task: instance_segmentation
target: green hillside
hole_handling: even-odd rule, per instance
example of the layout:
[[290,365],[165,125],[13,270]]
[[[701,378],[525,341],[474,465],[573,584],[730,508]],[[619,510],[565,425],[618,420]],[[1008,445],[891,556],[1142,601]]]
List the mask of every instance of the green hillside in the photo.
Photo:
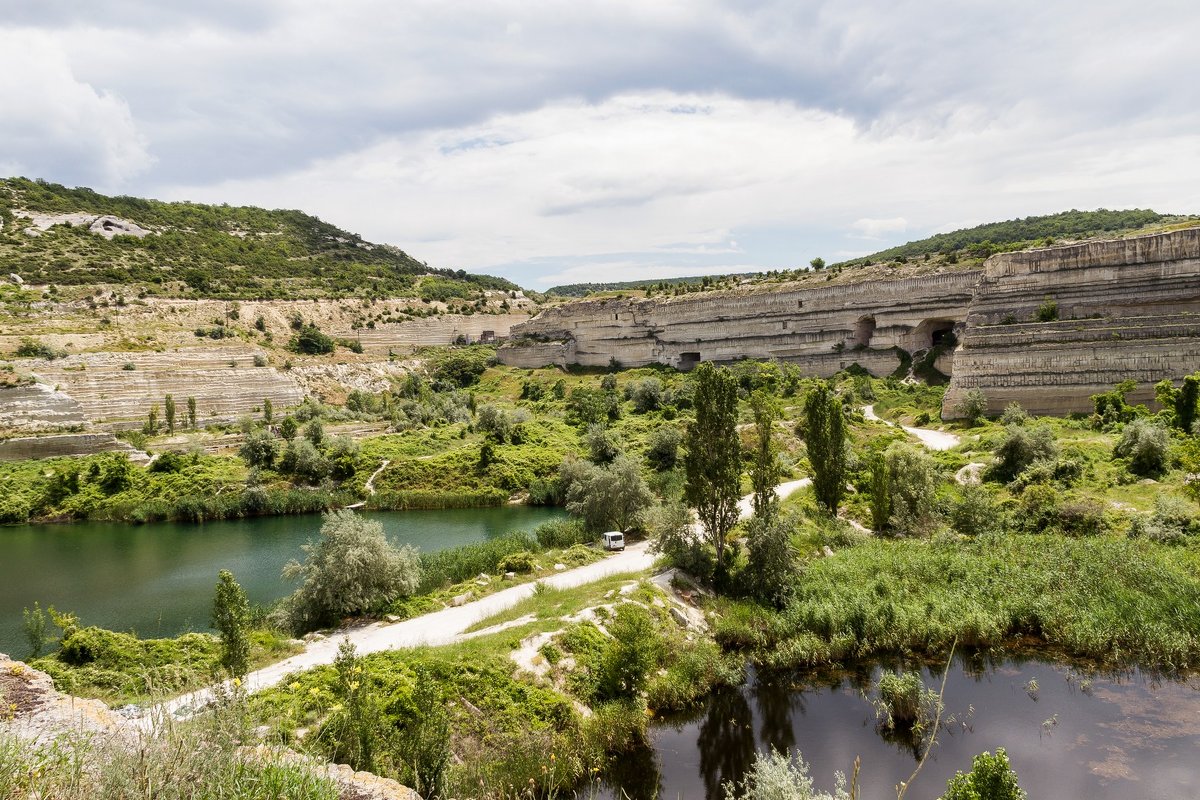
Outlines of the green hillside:
[[[412,292],[423,275],[436,275],[437,293],[465,297],[484,289],[517,289],[517,285],[499,278],[431,268],[396,247],[367,243],[361,237],[299,211],[150,200],[123,196],[109,197],[85,188],[73,188],[21,178],[0,179],[0,274],[17,273],[28,283],[66,285],[116,284],[140,285],[154,295],[257,299],[329,296],[391,296]],[[147,237],[116,235],[111,240],[89,231],[86,225],[57,224],[35,236],[25,232],[32,214],[71,214],[112,215],[152,231]]]
[[936,235],[881,251],[856,261],[876,262],[920,257],[937,254],[947,255],[961,251],[968,257],[985,257],[994,253],[1050,244],[1057,240],[1112,236],[1137,232],[1157,226],[1196,218],[1165,215],[1151,210],[1113,210],[1099,209],[1094,211],[1070,211],[986,224]]

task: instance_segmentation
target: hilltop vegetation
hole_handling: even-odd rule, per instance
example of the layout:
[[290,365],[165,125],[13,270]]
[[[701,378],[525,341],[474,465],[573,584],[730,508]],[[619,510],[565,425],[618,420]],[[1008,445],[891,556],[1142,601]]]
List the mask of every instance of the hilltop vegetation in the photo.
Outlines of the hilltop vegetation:
[[1093,211],[1070,211],[985,224],[940,234],[884,250],[861,260],[869,263],[938,254],[946,255],[958,251],[965,251],[972,256],[985,256],[993,253],[1049,245],[1062,238],[1077,239],[1103,235],[1108,236],[1137,232],[1154,225],[1183,221],[1190,218],[1164,215],[1148,209],[1115,210],[1100,209]]
[[[148,293],[168,296],[265,299],[328,296],[384,297],[413,292],[421,275],[441,275],[428,291],[439,297],[469,297],[485,289],[513,290],[519,287],[503,279],[429,267],[396,247],[368,243],[360,237],[303,212],[105,196],[86,188],[74,188],[21,178],[0,179],[0,273],[17,273],[28,283],[66,285],[118,284],[143,286]],[[56,224],[36,235],[26,233],[31,215],[72,214],[109,215],[128,220],[153,232],[145,237],[118,235],[108,239],[89,231],[87,225]]]

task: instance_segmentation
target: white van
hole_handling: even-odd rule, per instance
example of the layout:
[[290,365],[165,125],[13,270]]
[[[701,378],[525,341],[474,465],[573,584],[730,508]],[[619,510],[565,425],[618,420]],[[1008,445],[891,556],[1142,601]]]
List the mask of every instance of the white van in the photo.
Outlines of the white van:
[[625,548],[625,542],[623,533],[619,531],[611,531],[602,534],[603,546],[605,550],[614,551],[623,551]]

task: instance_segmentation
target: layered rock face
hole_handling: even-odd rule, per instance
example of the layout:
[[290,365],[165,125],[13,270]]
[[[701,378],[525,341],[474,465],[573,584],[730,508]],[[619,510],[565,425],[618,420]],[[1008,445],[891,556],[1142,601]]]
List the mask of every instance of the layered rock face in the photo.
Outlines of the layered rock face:
[[[1129,398],[1136,403],[1153,400],[1153,384],[1163,379],[1178,379],[1200,368],[1200,228],[1156,235],[997,255],[987,261],[968,315],[967,325],[957,350],[951,383],[944,400],[943,414],[951,417],[966,391],[977,388],[985,392],[993,413],[1014,401],[1036,413],[1057,414],[1091,411],[1090,396],[1129,378],[1139,385]],[[1029,321],[1047,298],[1057,304],[1058,321],[1039,323]]]
[[[959,346],[936,364],[951,375],[943,415],[952,417],[966,390],[983,389],[994,411],[1015,400],[1034,413],[1051,414],[1090,410],[1090,395],[1131,377],[1140,384],[1133,400],[1151,399],[1153,383],[1164,378],[1176,379],[1200,367],[1200,227],[1162,234],[996,255],[979,270],[806,289],[788,285],[699,294],[667,299],[582,301],[548,309],[527,323],[512,327],[510,343],[499,351],[506,364],[529,367],[557,364],[607,365],[612,358],[629,367],[659,362],[686,369],[702,360],[729,361],[741,358],[771,358],[797,363],[811,374],[825,376],[856,363],[876,375],[890,374],[900,363],[894,347],[916,355],[955,334]],[[1057,303],[1059,320],[1037,323],[1033,317],[1048,297]]]
[[770,358],[799,363],[814,374],[828,375],[856,363],[877,374],[891,373],[900,363],[895,347],[911,352],[926,350],[963,323],[980,273],[967,271],[897,280],[817,288],[761,287],[664,299],[583,301],[547,309],[527,323],[512,327],[510,343],[499,351],[502,362],[519,366],[574,363],[601,366],[616,358],[624,367],[660,363],[687,369],[701,361],[730,361],[745,357]]

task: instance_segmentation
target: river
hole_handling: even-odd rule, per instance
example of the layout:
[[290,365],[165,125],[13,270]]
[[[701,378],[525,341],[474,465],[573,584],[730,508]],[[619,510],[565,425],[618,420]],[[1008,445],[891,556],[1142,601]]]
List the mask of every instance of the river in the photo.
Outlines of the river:
[[[1117,675],[1089,675],[1062,665],[1034,660],[1008,660],[993,665],[960,659],[952,666],[945,693],[946,714],[950,716],[924,769],[907,794],[908,800],[930,800],[941,796],[956,770],[969,771],[973,755],[1005,747],[1022,786],[1032,798],[1080,798],[1112,800],[1193,797],[1200,780],[1200,682],[1156,679],[1138,671]],[[856,756],[861,757],[860,794],[862,800],[895,798],[895,785],[910,776],[918,759],[912,741],[880,733],[873,708],[868,698],[881,670],[877,666],[819,681],[750,676],[745,686],[716,692],[698,712],[654,724],[649,747],[625,757],[600,795],[645,800],[652,798],[720,798],[720,783],[743,776],[757,752],[774,749],[801,751],[818,789],[832,792],[835,770],[850,774]],[[923,671],[925,684],[936,690],[942,678]]]
[[[287,560],[303,558],[300,546],[319,532],[320,515],[225,520],[202,523],[155,523],[138,526],[122,523],[80,522],[68,525],[29,525],[0,528],[0,651],[22,658],[27,650],[21,627],[21,610],[36,602],[80,615],[82,622],[119,630],[133,630],[142,636],[163,636],[208,628],[213,591],[219,570],[231,569],[253,603],[271,603],[294,588],[281,579],[280,572]],[[366,517],[380,521],[393,541],[429,552],[476,542],[519,529],[528,529],[562,514],[559,509],[507,505],[495,508],[366,513]]]

